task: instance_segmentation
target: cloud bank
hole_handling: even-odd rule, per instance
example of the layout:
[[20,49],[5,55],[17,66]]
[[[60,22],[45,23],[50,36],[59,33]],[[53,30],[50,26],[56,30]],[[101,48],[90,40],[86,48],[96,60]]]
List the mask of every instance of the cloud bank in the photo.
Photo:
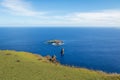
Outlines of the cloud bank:
[[120,26],[120,10],[101,10],[103,11],[89,12],[78,12],[70,14],[66,16],[66,19],[74,23],[74,24],[85,25],[90,26],[88,25],[95,26]]

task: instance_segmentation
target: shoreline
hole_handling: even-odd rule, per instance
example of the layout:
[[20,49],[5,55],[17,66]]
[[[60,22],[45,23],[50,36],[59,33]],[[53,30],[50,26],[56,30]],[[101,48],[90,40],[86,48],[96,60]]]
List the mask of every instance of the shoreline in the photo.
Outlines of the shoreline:
[[49,61],[47,58],[40,55],[27,52],[11,50],[0,50],[0,75],[1,73],[0,78],[2,80],[33,80],[33,79],[36,80],[120,80],[120,74],[112,73],[108,73],[101,71],[92,70],[84,68],[79,68],[72,66],[73,67],[59,64],[55,64],[55,63]]
[[28,52],[24,51],[10,50],[0,50],[1,51],[11,51],[20,53],[24,52],[22,53],[30,54],[38,58],[38,60],[46,60],[42,62],[44,62],[51,63],[57,65],[55,64],[59,65],[72,68],[80,69],[84,69],[97,72],[102,72],[102,73],[114,75],[114,74],[119,75],[120,75],[120,73],[114,72],[107,72],[100,70],[96,70],[82,67],[74,66],[75,65],[62,64],[56,59],[57,62],[55,63],[49,60],[51,58],[47,58],[52,56],[49,55],[43,56],[39,54],[35,53]]

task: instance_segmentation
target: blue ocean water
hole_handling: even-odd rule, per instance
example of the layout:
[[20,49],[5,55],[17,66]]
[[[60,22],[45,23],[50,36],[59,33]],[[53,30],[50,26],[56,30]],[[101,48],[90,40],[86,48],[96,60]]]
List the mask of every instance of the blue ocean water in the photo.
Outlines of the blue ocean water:
[[[55,54],[60,63],[64,65],[68,65],[73,66],[87,68],[97,70],[101,70],[107,72],[115,72],[120,73],[120,29],[110,28],[0,28],[0,49],[2,50],[6,50],[6,49],[10,50],[25,51],[40,54],[44,56],[48,55],[52,55],[51,56]],[[52,40],[53,39],[58,39],[63,40],[65,44],[61,46],[55,46],[49,45],[45,42],[48,40]],[[65,49],[65,55],[61,57],[60,52],[62,47],[63,48]]]

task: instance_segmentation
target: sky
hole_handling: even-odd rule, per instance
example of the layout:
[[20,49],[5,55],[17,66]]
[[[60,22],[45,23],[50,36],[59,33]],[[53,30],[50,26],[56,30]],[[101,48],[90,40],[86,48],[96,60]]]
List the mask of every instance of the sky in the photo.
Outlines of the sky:
[[65,26],[69,27],[73,26],[82,27],[120,27],[120,0],[0,0],[0,27],[7,26],[22,26],[20,27],[29,26]]

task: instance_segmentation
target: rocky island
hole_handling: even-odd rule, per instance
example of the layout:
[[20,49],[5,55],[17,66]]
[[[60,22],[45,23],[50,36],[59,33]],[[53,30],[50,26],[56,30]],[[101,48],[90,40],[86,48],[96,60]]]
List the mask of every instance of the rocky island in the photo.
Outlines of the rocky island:
[[65,43],[61,40],[48,40],[50,41],[46,41],[50,44],[55,45],[60,46],[58,45],[63,45]]

